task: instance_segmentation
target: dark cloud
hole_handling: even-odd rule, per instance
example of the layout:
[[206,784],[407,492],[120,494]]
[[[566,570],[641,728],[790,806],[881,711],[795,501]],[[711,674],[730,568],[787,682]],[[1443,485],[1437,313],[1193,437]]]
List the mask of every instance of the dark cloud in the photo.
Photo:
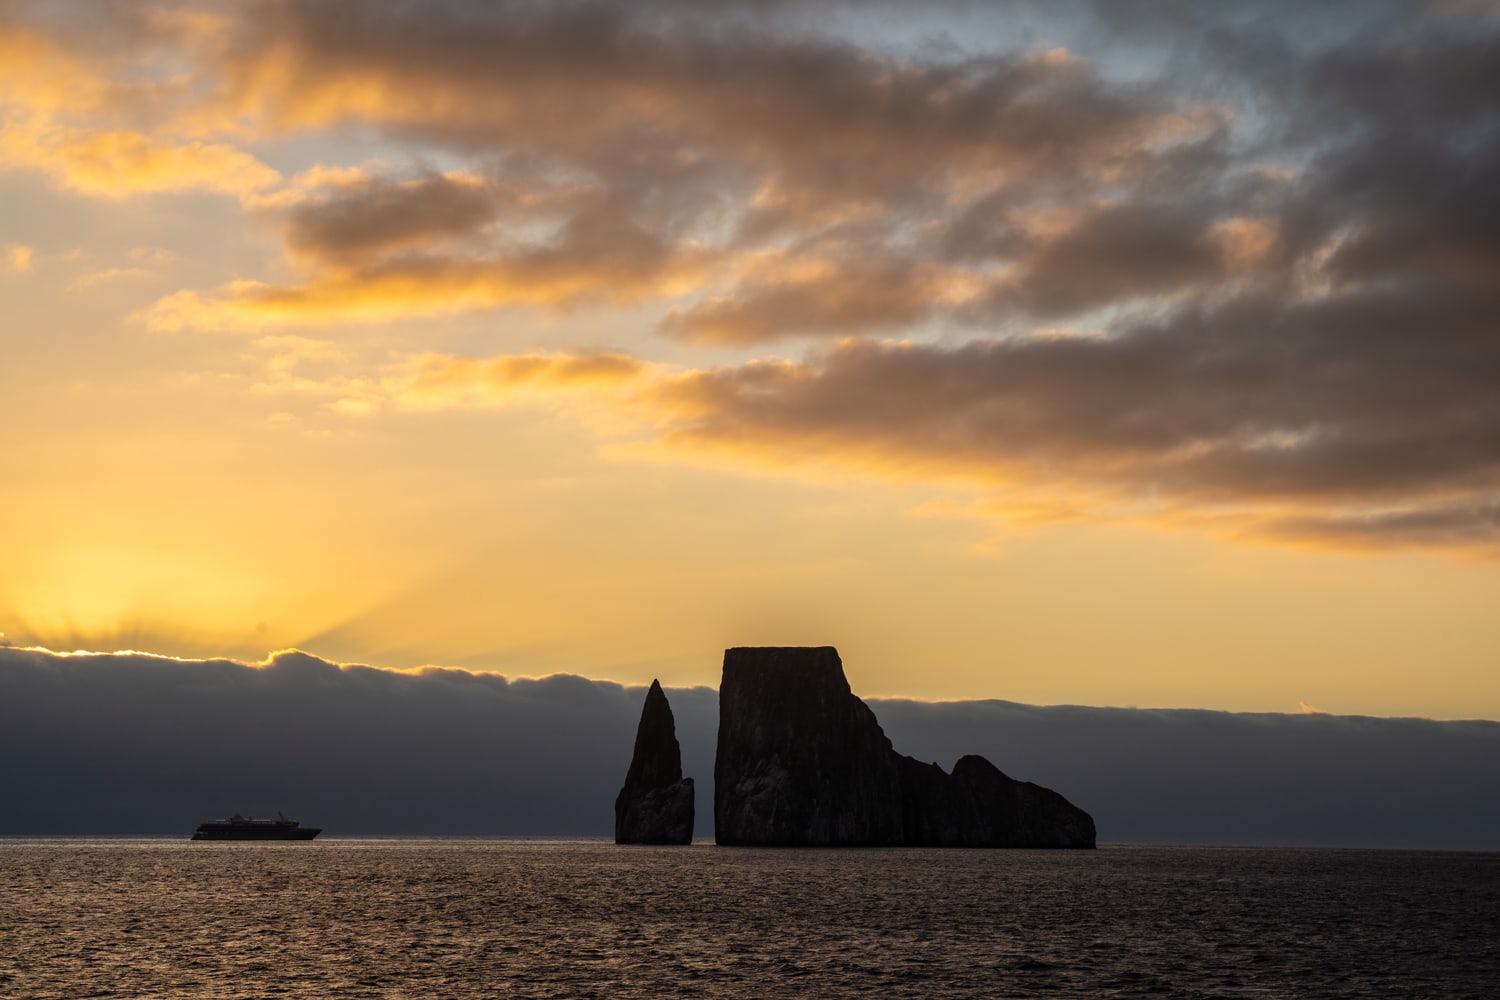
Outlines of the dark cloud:
[[660,325],[663,333],[704,343],[752,345],[787,336],[801,335],[852,334],[907,327],[923,319],[941,305],[945,275],[942,270],[909,260],[866,259],[851,253],[831,259],[800,262],[806,273],[798,274],[799,261],[787,261],[787,273],[740,283],[730,295],[698,301],[687,309],[670,311]]
[[[916,322],[935,307],[921,303],[928,250],[908,237],[912,225],[939,222],[976,196],[995,189],[1087,187],[1107,176],[1133,172],[1218,121],[1216,114],[1152,81],[1109,79],[1083,58],[1025,48],[967,56],[901,56],[833,38],[777,33],[773,23],[754,28],[732,15],[690,18],[661,6],[486,4],[403,4],[261,3],[243,20],[227,58],[225,109],[280,130],[358,125],[476,162],[521,161],[554,180],[565,178],[589,196],[547,220],[563,239],[606,216],[629,222],[601,231],[621,254],[635,254],[637,244],[692,240],[730,255],[792,245],[835,263],[821,278],[791,283],[759,277],[704,281],[685,291],[697,300],[665,325],[673,333],[719,342],[759,342],[798,334],[825,335]],[[464,219],[502,234],[527,217],[516,205],[480,204],[483,192],[430,183],[357,185],[293,213],[288,229],[289,248],[314,258],[406,240],[467,232]],[[851,221],[859,223],[857,254],[848,251]],[[378,295],[377,276],[352,276]],[[892,274],[907,285],[889,292]]]
[[1457,136],[1452,143],[1382,136],[1355,149],[1327,157],[1309,185],[1310,193],[1297,207],[1309,218],[1345,227],[1326,265],[1331,279],[1342,282],[1375,281],[1410,282],[1418,278],[1488,288],[1500,263],[1500,132],[1500,104],[1498,100],[1485,130],[1456,149]]
[[[645,689],[567,676],[525,681],[439,668],[410,674],[329,663],[307,653],[280,652],[262,669],[223,660],[177,661],[132,654],[68,656],[0,647],[0,834],[152,833],[186,835],[200,820],[235,810],[262,813],[278,809],[339,834],[599,835],[612,832],[612,803],[628,764]],[[1103,842],[1308,844],[1496,849],[1500,844],[1500,723],[1033,706],[996,701],[936,703],[873,699],[872,706],[898,750],[949,767],[962,753],[981,752],[1012,776],[1053,786],[1094,813]],[[698,783],[698,836],[710,837],[717,697],[709,688],[669,689],[687,772]]]
[[[1256,514],[1291,505],[1308,521],[1353,519],[1370,527],[1391,526],[1391,534],[1367,533],[1370,544],[1439,539],[1393,529],[1441,510],[1490,508],[1500,482],[1500,343],[1486,319],[1500,312],[1494,292],[1375,287],[1298,304],[1252,295],[1101,337],[1041,336],[973,341],[956,346],[851,340],[805,361],[720,368],[684,376],[667,389],[668,435],[676,444],[850,460],[887,468],[967,474],[973,478],[1088,487],[1115,498],[1151,496],[1165,505],[1229,505]],[[1481,519],[1466,542],[1490,547],[1494,534]]]
[[1290,517],[1271,520],[1262,530],[1274,537],[1361,548],[1400,544],[1418,546],[1469,548],[1481,547],[1493,551],[1500,550],[1500,504],[1443,504],[1439,502],[1425,509],[1406,512],[1336,517]]
[[382,178],[371,178],[340,187],[327,196],[296,206],[289,214],[285,230],[288,247],[297,254],[336,259],[358,259],[409,246],[424,246],[475,235],[493,222],[501,206],[500,193],[481,179],[465,179],[438,175],[398,184]]
[[[229,56],[227,102],[284,128],[361,124],[464,155],[527,157],[579,182],[631,226],[614,226],[622,252],[687,237],[731,253],[788,242],[831,265],[795,282],[753,274],[705,283],[663,325],[669,333],[723,344],[891,330],[938,318],[974,326],[1026,317],[1053,320],[1154,299],[1157,306],[1219,298],[1245,283],[1273,284],[1284,298],[1304,295],[1289,277],[1322,269],[1331,281],[1374,270],[1485,274],[1494,257],[1493,115],[1494,25],[1376,1],[1335,19],[1283,5],[1070,5],[1050,23],[1083,51],[1064,53],[1029,42],[900,51],[813,33],[778,5],[732,5],[692,17],[679,5],[477,4],[265,3],[243,22]],[[441,184],[423,190],[369,186],[293,218],[288,241],[295,250],[336,252],[357,234],[396,233],[425,200],[431,228],[460,227],[462,210]],[[922,268],[964,266],[971,296],[935,294]],[[1259,253],[1246,253],[1233,237],[1253,224],[1265,230]],[[573,230],[601,214],[598,204],[552,221]],[[1285,169],[1293,182],[1278,188],[1263,182],[1267,168]],[[1162,55],[1160,77],[1141,70],[1143,53]],[[468,220],[492,221],[486,207],[472,204]],[[857,253],[844,229],[858,219]]]
[[1017,308],[1041,317],[1067,315],[1099,306],[1128,304],[1143,296],[1168,295],[1224,280],[1233,264],[1222,240],[1215,240],[1212,226],[1216,219],[1172,203],[1134,202],[1106,206],[1056,238],[1036,241],[1032,252],[1021,257],[1016,275],[998,283],[985,310],[991,314]]
[[858,197],[904,190],[952,171],[1038,169],[1093,172],[1155,138],[1180,112],[1161,87],[1105,81],[1082,62],[1013,52],[933,63],[898,59],[850,43],[762,31],[719,32],[710,20],[652,20],[613,4],[452,3],[415,8],[405,4],[268,2],[256,6],[231,54],[232,100],[262,104],[270,120],[290,126],[357,121],[419,133],[468,149],[533,147],[586,162],[618,136],[669,137],[680,150],[743,157],[805,184]]
[[1297,88],[1305,103],[1288,114],[1288,119],[1310,133],[1320,126],[1354,134],[1456,137],[1478,120],[1494,117],[1500,85],[1500,25],[1493,16],[1463,16],[1453,7],[1454,18],[1424,20],[1408,15],[1398,32],[1379,38],[1364,38],[1314,54],[1298,75],[1282,82],[1284,86]]
[[1500,22],[1482,5],[1367,0],[1333,10],[1296,3],[950,3],[917,13],[891,5],[690,4],[266,2],[238,6],[200,117],[227,114],[263,137],[326,129],[367,129],[420,163],[462,163],[461,172],[380,177],[319,192],[285,216],[287,248],[305,270],[294,284],[237,283],[209,296],[180,291],[143,315],[162,326],[239,326],[528,306],[568,309],[581,303],[659,308],[661,333],[690,342],[753,348],[787,338],[850,340],[786,364],[758,363],[685,374],[670,390],[666,427],[674,441],[778,456],[807,455],[996,481],[1091,487],[1111,503],[1143,499],[1178,512],[1239,515],[1247,530],[1348,543],[1494,547],[1488,518],[1500,489],[1500,59]]

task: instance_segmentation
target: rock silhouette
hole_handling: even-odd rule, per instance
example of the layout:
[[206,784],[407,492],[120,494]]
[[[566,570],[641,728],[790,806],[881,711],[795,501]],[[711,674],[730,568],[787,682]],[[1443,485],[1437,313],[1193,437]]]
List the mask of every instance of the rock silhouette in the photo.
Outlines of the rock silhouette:
[[871,710],[850,692],[837,651],[831,647],[743,647],[726,650],[720,692],[720,719],[715,767],[715,827],[718,844],[760,845],[898,844],[904,842],[900,778],[896,756]]
[[875,845],[1094,848],[1095,828],[1091,817],[1051,789],[1011,779],[980,756],[962,756],[951,773],[895,752],[872,712],[849,688],[837,650],[832,647],[743,647],[726,650],[720,692],[720,721],[715,769],[715,831],[719,844],[766,846],[871,846]]
[[694,819],[694,780],[682,776],[680,747],[675,734],[675,722],[670,706],[658,681],[654,679],[645,698],[631,761],[624,784],[615,802],[615,842],[621,844],[686,844],[691,842]]

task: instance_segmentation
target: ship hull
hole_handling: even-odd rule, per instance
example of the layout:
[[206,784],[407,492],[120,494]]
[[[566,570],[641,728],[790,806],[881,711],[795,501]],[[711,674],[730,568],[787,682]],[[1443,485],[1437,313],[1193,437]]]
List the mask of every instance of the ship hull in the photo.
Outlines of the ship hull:
[[234,829],[198,830],[192,835],[191,840],[236,841],[305,841],[312,840],[321,832],[320,828],[299,828],[292,829]]

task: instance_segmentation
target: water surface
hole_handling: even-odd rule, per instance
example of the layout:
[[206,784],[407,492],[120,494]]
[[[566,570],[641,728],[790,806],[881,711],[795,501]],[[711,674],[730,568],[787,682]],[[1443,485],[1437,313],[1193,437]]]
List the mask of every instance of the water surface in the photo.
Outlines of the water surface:
[[1276,849],[1108,847],[1092,852],[901,849],[809,850],[620,847],[599,841],[327,840],[304,843],[194,843],[183,840],[0,840],[0,996],[19,998],[138,997],[771,997],[1494,997],[1500,994],[1500,854]]

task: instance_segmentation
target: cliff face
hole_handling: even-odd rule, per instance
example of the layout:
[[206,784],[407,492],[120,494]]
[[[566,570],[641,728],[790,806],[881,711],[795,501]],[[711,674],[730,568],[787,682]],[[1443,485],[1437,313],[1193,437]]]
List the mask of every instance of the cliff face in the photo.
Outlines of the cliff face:
[[616,800],[615,841],[622,844],[686,844],[691,842],[694,817],[694,787],[692,779],[682,777],[680,747],[675,735],[675,721],[665,694],[654,679],[644,702],[633,754],[624,785]]
[[1055,791],[1032,783],[1013,780],[980,755],[967,755],[959,759],[950,775],[935,764],[922,764],[909,757],[900,757],[903,794],[903,824],[908,844],[927,846],[1094,848],[1096,836],[1093,819]]
[[715,769],[715,831],[719,844],[788,845],[869,845],[902,843],[900,784],[896,758],[873,713],[849,689],[837,651],[831,647],[760,647],[726,650],[720,694],[720,718]]
[[1093,819],[1053,790],[1011,779],[980,756],[961,757],[951,774],[895,752],[869,708],[850,691],[837,651],[831,647],[765,647],[727,649],[720,692],[720,723],[715,771],[715,837],[720,844],[811,846],[894,845],[996,847],[1094,847]]

